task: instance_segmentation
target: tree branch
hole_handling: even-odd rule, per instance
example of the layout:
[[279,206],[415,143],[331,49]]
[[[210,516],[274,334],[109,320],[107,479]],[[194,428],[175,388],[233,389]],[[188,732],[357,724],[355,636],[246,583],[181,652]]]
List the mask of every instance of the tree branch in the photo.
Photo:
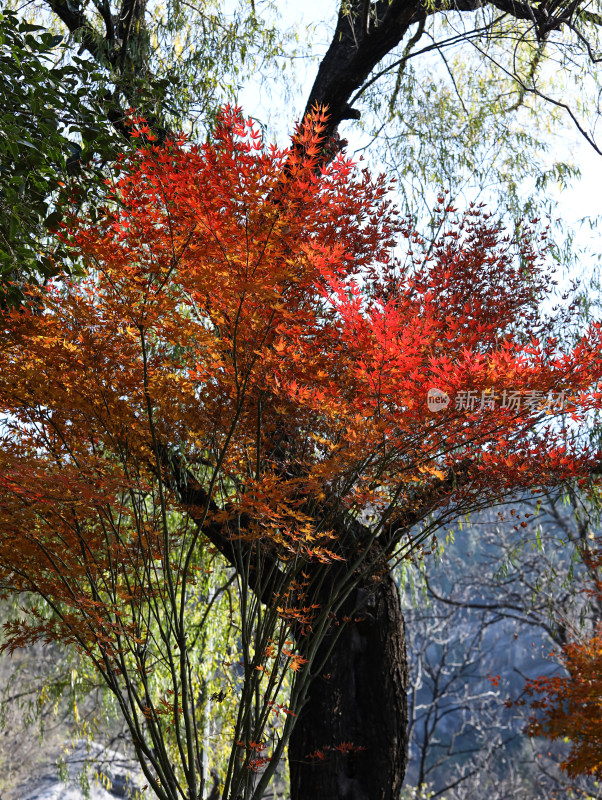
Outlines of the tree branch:
[[[164,479],[186,509],[192,520],[198,525],[205,516],[205,511],[216,512],[222,510],[209,496],[205,489],[197,480],[178,454],[161,445],[160,449],[162,464],[167,474]],[[276,560],[266,549],[262,548],[262,568],[258,570],[254,558],[248,558],[248,573],[249,586],[263,603],[270,605],[278,595],[284,583],[282,572],[278,567]],[[202,533],[210,541],[233,568],[240,570],[241,559],[250,556],[253,545],[231,534],[223,524],[205,520],[202,524]],[[248,529],[250,520],[240,516],[237,526],[242,530]]]

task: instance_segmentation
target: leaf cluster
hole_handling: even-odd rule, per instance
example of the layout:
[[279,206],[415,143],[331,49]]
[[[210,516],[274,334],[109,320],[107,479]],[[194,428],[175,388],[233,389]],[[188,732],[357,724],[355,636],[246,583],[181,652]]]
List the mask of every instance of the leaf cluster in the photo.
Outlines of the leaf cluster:
[[[59,187],[90,160],[93,151],[100,159],[109,157],[113,140],[97,106],[90,100],[85,82],[93,77],[92,67],[76,57],[71,64],[60,66],[54,64],[56,53],[62,42],[62,37],[54,35],[39,26],[23,22],[9,9],[3,9],[0,19],[0,67],[3,77],[0,93],[0,283],[3,302],[14,302],[20,295],[19,286],[35,277],[45,279],[56,273],[57,260],[66,261],[69,257],[65,248],[52,239],[52,232],[63,218],[55,203]],[[88,197],[93,191],[94,171],[88,170]]]

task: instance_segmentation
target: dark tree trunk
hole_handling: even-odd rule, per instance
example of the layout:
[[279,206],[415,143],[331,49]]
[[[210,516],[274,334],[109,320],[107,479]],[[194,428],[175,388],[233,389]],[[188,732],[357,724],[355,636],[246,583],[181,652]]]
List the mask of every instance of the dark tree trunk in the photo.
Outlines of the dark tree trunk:
[[[406,765],[407,723],[407,664],[404,623],[397,588],[388,572],[379,582],[373,582],[369,589],[360,588],[350,597],[350,609],[361,603],[364,608],[353,616],[361,621],[347,623],[326,664],[311,684],[307,702],[300,713],[289,743],[289,756],[292,800],[398,800]],[[330,749],[347,742],[366,750],[344,753]],[[307,757],[321,750],[325,759]]]

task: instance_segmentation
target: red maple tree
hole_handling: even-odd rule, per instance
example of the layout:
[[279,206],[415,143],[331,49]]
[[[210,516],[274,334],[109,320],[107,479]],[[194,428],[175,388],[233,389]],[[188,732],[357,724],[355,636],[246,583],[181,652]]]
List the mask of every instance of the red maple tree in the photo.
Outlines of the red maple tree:
[[[226,108],[209,143],[193,146],[182,137],[158,148],[149,140],[132,158],[124,159],[106,204],[86,218],[71,218],[62,235],[83,257],[88,274],[29,288],[30,308],[3,314],[0,329],[0,402],[2,409],[0,472],[0,581],[9,590],[33,592],[46,600],[53,612],[16,619],[6,629],[10,649],[43,636],[74,643],[91,659],[118,700],[147,780],[159,798],[196,797],[203,793],[202,735],[191,675],[195,652],[187,626],[200,550],[216,547],[239,574],[242,685],[223,797],[260,797],[287,742],[314,676],[325,665],[324,640],[336,647],[336,631],[357,621],[352,614],[337,618],[355,585],[385,574],[392,561],[412,555],[439,524],[519,491],[589,474],[592,456],[568,441],[556,417],[580,415],[601,405],[601,327],[593,325],[571,351],[561,353],[537,307],[550,282],[534,233],[506,238],[495,220],[476,207],[452,223],[453,210],[441,207],[441,233],[426,244],[390,204],[386,180],[359,170],[342,155],[323,165],[325,113],[317,110],[298,131],[289,151],[265,146],[257,129],[234,108]],[[286,666],[293,670],[291,695],[282,726],[266,756],[264,737]],[[337,738],[363,757],[374,757],[368,730],[363,741]],[[159,668],[170,677],[167,695],[155,677]],[[151,139],[142,120],[135,133]]]

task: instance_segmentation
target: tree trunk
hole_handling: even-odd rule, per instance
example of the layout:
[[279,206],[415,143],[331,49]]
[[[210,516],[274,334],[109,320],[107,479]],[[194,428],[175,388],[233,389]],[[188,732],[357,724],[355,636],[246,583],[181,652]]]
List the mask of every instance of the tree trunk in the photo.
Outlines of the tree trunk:
[[[359,589],[350,597],[347,613],[361,603],[362,610],[352,615],[360,621],[347,624],[320,674],[312,682],[306,704],[301,711],[289,742],[289,757],[292,800],[397,800],[405,773],[407,736],[407,662],[404,624],[397,587],[388,572],[380,581]],[[344,753],[333,748],[348,742],[366,749]],[[322,756],[314,757],[317,750]],[[323,647],[328,649],[328,639]]]

